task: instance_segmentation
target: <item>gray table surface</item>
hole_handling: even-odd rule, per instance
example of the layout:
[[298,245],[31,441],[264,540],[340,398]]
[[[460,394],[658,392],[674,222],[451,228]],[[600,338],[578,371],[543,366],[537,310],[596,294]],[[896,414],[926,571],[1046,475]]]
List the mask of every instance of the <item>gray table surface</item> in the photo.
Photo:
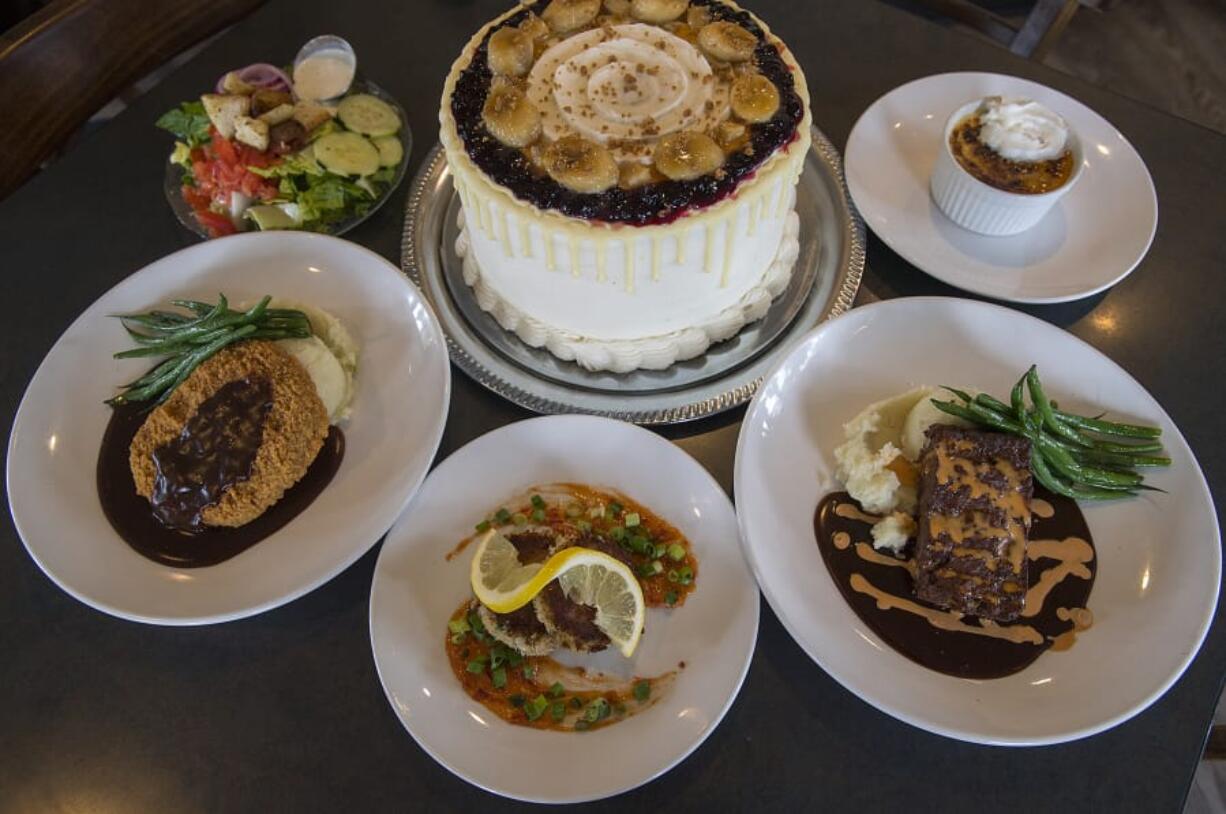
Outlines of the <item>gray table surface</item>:
[[[326,586],[287,606],[245,621],[199,629],[158,628],[120,621],[89,609],[55,588],[27,556],[5,511],[0,534],[0,811],[147,811],[476,810],[501,802],[449,774],[415,745],[385,702],[371,659],[366,621],[374,551]],[[1203,649],[1179,683],[1149,710],[1104,735],[1062,746],[1024,750],[978,747],[940,738],[891,720],[833,682],[795,646],[764,602],[759,644],[744,688],[725,720],[694,754],[660,780],[591,808],[612,811],[630,807],[726,810],[911,808],[948,811],[1070,809],[1176,811],[1184,800],[1226,672],[1226,639],[1219,614]],[[1186,434],[1220,503],[1226,484],[1221,388],[1226,372],[1221,313],[1226,300],[1226,194],[1226,138],[878,3],[865,0],[758,0],[756,8],[797,54],[812,87],[814,121],[840,146],[858,115],[883,92],[919,76],[955,70],[991,70],[1021,75],[1060,88],[1105,115],[1138,147],[1156,182],[1161,216],[1153,249],[1135,273],[1111,291],[1075,304],[1023,309],[1078,334],[1119,362],[1158,398]],[[168,139],[151,125],[160,112],[197,94],[226,69],[254,61],[289,57],[312,34],[337,32],[355,44],[364,71],[403,101],[415,133],[414,164],[436,138],[438,95],[447,68],[471,32],[505,6],[495,1],[272,0],[0,206],[1,398],[6,426],[40,360],[71,320],[109,287],[153,260],[193,242],[161,198],[161,180]],[[457,373],[441,457],[492,428],[527,416]],[[872,237],[861,301],[918,294],[959,294],[911,267]],[[729,491],[740,410],[666,433],[699,459]],[[348,237],[397,261],[407,182],[388,206]]]

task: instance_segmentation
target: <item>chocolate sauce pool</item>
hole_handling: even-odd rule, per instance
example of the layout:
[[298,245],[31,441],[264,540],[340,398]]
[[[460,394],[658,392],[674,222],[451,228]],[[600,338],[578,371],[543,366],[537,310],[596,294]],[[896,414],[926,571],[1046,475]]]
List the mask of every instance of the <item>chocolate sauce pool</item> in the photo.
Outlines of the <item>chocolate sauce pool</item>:
[[[1032,663],[1062,636],[1069,636],[1075,623],[1059,618],[1058,609],[1085,608],[1097,572],[1097,554],[1085,565],[1091,576],[1087,580],[1069,574],[1052,588],[1037,615],[1019,618],[1014,624],[1030,625],[1043,635],[1043,644],[1020,643],[936,627],[923,617],[900,609],[879,610],[876,598],[851,589],[851,574],[860,574],[879,590],[926,607],[936,607],[915,599],[912,578],[905,568],[868,562],[856,552],[856,542],[872,543],[870,523],[837,515],[834,508],[841,503],[858,506],[846,491],[828,494],[818,506],[814,522],[819,549],[836,585],[852,609],[881,639],[903,655],[928,668],[959,677],[979,679],[996,678],[1016,673]],[[1046,491],[1036,484],[1035,498],[1047,501],[1055,509],[1051,517],[1033,516],[1030,540],[1080,538],[1093,546],[1089,529],[1075,501]],[[1059,564],[1058,560],[1043,558],[1030,561],[1029,585],[1036,585],[1044,572]],[[840,550],[834,539],[840,532],[850,536],[850,544]],[[962,621],[974,625],[975,617],[964,617]],[[909,544],[905,556],[910,557],[913,544]]]
[[213,565],[235,556],[278,530],[309,506],[332,479],[341,463],[345,448],[344,434],[332,425],[319,453],[304,476],[261,516],[240,527],[206,527],[195,533],[174,530],[158,520],[150,503],[137,493],[129,464],[129,446],[148,414],[148,405],[133,404],[115,407],[103,437],[97,465],[97,487],[102,508],[115,531],[137,552],[154,561],[171,566],[189,568]]

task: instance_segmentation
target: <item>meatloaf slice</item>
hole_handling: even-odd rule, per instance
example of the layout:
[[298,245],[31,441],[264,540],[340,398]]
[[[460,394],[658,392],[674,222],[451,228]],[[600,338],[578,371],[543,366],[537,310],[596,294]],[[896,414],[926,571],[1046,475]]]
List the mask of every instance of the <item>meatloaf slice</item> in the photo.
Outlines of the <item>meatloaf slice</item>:
[[1030,501],[1033,493],[1029,439],[1006,434],[938,425],[928,429],[920,463],[918,535],[916,545],[916,595],[920,599],[943,608],[1000,622],[1016,619],[1023,610],[1028,582],[1026,545],[1031,522]]

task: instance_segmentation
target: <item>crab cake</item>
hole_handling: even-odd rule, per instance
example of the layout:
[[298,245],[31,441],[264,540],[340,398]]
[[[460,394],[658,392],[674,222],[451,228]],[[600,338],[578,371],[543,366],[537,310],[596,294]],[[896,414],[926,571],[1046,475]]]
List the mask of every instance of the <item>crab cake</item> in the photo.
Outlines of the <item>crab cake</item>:
[[[595,624],[596,608],[576,603],[567,597],[559,584],[555,581],[548,584],[532,602],[537,617],[562,647],[580,652],[596,652],[605,649],[610,644],[610,638]],[[560,540],[551,554],[573,545],[596,550],[609,555],[629,566],[634,567],[629,554],[621,545],[601,535],[589,531],[579,533],[572,539]]]
[[[559,647],[559,643],[542,622],[531,602],[509,614],[498,614],[479,604],[478,613],[484,626],[493,638],[525,655],[546,655]],[[558,542],[552,529],[542,526],[531,526],[505,536],[516,548],[519,561],[524,564],[544,562],[556,547]]]
[[[303,476],[320,451],[329,430],[328,414],[308,373],[295,359],[270,341],[247,341],[226,347],[199,365],[164,403],[153,409],[134,437],[129,450],[129,462],[137,493],[155,503],[155,513],[170,525],[198,531],[200,526],[241,526],[260,516]],[[175,498],[195,492],[199,505],[186,523],[169,523],[159,510],[158,499],[170,487]],[[177,455],[185,481],[170,485],[159,461],[168,459]],[[202,448],[214,467],[183,467],[182,462]],[[197,426],[197,414],[215,415],[221,424]],[[237,405],[225,402],[230,393],[241,393],[247,401]],[[236,450],[236,443],[258,439],[258,448]],[[221,471],[225,476],[218,493],[218,482],[206,481]],[[240,424],[245,436],[233,435]],[[245,466],[239,452],[247,452]]]

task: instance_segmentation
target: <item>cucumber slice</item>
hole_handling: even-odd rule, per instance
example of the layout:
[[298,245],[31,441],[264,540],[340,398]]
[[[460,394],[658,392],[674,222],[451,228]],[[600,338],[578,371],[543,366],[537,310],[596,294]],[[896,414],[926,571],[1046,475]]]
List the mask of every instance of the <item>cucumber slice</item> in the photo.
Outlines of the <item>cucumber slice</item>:
[[342,123],[349,129],[372,137],[393,135],[400,129],[401,123],[398,115],[391,106],[371,94],[353,94],[342,99],[339,104],[337,114]]
[[364,176],[372,174],[378,170],[380,165],[379,150],[364,136],[351,132],[339,132],[327,135],[314,142],[313,148],[316,160],[327,170],[339,175],[351,175]]
[[380,164],[385,167],[398,165],[403,157],[403,145],[398,136],[393,135],[375,138],[372,140],[380,155]]
[[245,211],[245,216],[255,222],[260,230],[268,230],[291,229],[298,227],[301,222],[294,217],[297,210],[296,204],[288,204],[295,208],[288,212],[280,206],[272,205],[258,205],[250,207]]

